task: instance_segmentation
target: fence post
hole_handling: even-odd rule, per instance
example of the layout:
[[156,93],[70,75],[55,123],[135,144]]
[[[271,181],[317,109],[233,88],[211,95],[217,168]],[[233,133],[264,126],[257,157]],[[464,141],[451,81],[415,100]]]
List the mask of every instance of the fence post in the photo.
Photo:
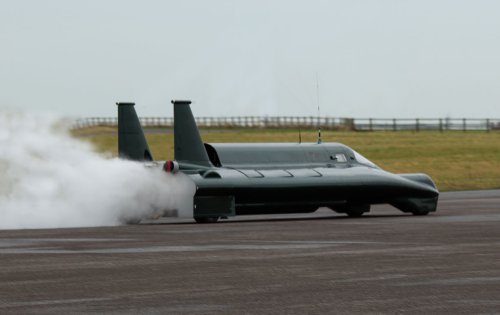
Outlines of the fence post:
[[464,117],[463,122],[463,132],[466,132],[466,120]]
[[490,126],[489,119],[486,119],[486,131],[488,134],[490,130]]
[[442,118],[440,118],[439,121],[439,132],[442,133],[443,131],[443,127]]
[[372,118],[369,118],[369,130],[372,131],[373,131],[373,129]]
[[420,128],[419,124],[419,120],[417,117],[416,122],[416,132],[419,132],[419,126]]
[[395,133],[396,129],[396,119],[393,119],[393,130]]

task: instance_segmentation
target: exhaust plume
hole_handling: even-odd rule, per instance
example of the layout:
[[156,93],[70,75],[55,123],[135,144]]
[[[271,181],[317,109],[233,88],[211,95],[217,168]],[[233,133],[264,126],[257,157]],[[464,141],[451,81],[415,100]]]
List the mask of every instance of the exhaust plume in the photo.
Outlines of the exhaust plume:
[[116,159],[108,159],[94,152],[90,144],[72,138],[67,131],[67,126],[62,119],[46,115],[4,111],[0,111],[0,229],[49,228],[119,225],[127,219],[132,219],[155,215],[164,210],[176,210],[182,216],[189,216],[196,185],[184,173],[168,174],[159,170],[146,168],[140,163]]

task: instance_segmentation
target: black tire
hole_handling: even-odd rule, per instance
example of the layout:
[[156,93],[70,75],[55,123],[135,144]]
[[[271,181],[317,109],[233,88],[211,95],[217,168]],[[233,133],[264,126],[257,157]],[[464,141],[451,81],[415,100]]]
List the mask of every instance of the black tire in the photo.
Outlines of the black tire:
[[356,212],[352,211],[354,212],[346,212],[346,214],[350,217],[359,217],[363,216],[364,212]]
[[418,216],[424,216],[429,214],[429,211],[425,212],[412,212],[413,215]]
[[140,218],[126,218],[125,220],[125,224],[130,225],[135,225],[139,224],[142,219]]
[[212,217],[196,218],[196,217],[194,218],[197,223],[216,223],[218,221],[219,217]]
[[360,204],[344,203],[346,204],[328,206],[328,207],[338,213],[344,213],[348,215],[350,217],[362,217],[365,212],[369,212],[371,207],[370,204]]

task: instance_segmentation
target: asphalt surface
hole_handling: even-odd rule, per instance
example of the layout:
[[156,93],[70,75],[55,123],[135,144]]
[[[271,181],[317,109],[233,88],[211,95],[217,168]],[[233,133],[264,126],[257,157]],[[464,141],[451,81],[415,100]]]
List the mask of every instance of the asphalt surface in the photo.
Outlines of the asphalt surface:
[[373,207],[371,213],[361,218],[349,218],[323,208],[312,214],[246,217],[233,218],[216,224],[194,224],[191,220],[163,219],[134,226],[66,229],[0,231],[0,314],[86,314],[90,313],[133,314],[384,314],[406,313],[411,314],[500,314],[500,190],[486,191],[442,193],[436,213],[421,217],[404,214],[388,206]]

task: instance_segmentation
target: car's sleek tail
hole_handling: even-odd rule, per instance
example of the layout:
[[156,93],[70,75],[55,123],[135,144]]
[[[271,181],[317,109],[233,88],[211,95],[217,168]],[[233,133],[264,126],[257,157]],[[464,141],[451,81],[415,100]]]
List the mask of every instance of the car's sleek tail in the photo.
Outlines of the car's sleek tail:
[[191,101],[172,100],[172,104],[174,105],[174,135],[175,157],[176,162],[193,164],[208,167],[213,167],[210,161],[190,107]]
[[137,114],[134,108],[135,103],[129,103],[117,102],[118,108],[118,131],[119,155],[120,157],[136,161],[153,161],[153,157],[146,139]]

